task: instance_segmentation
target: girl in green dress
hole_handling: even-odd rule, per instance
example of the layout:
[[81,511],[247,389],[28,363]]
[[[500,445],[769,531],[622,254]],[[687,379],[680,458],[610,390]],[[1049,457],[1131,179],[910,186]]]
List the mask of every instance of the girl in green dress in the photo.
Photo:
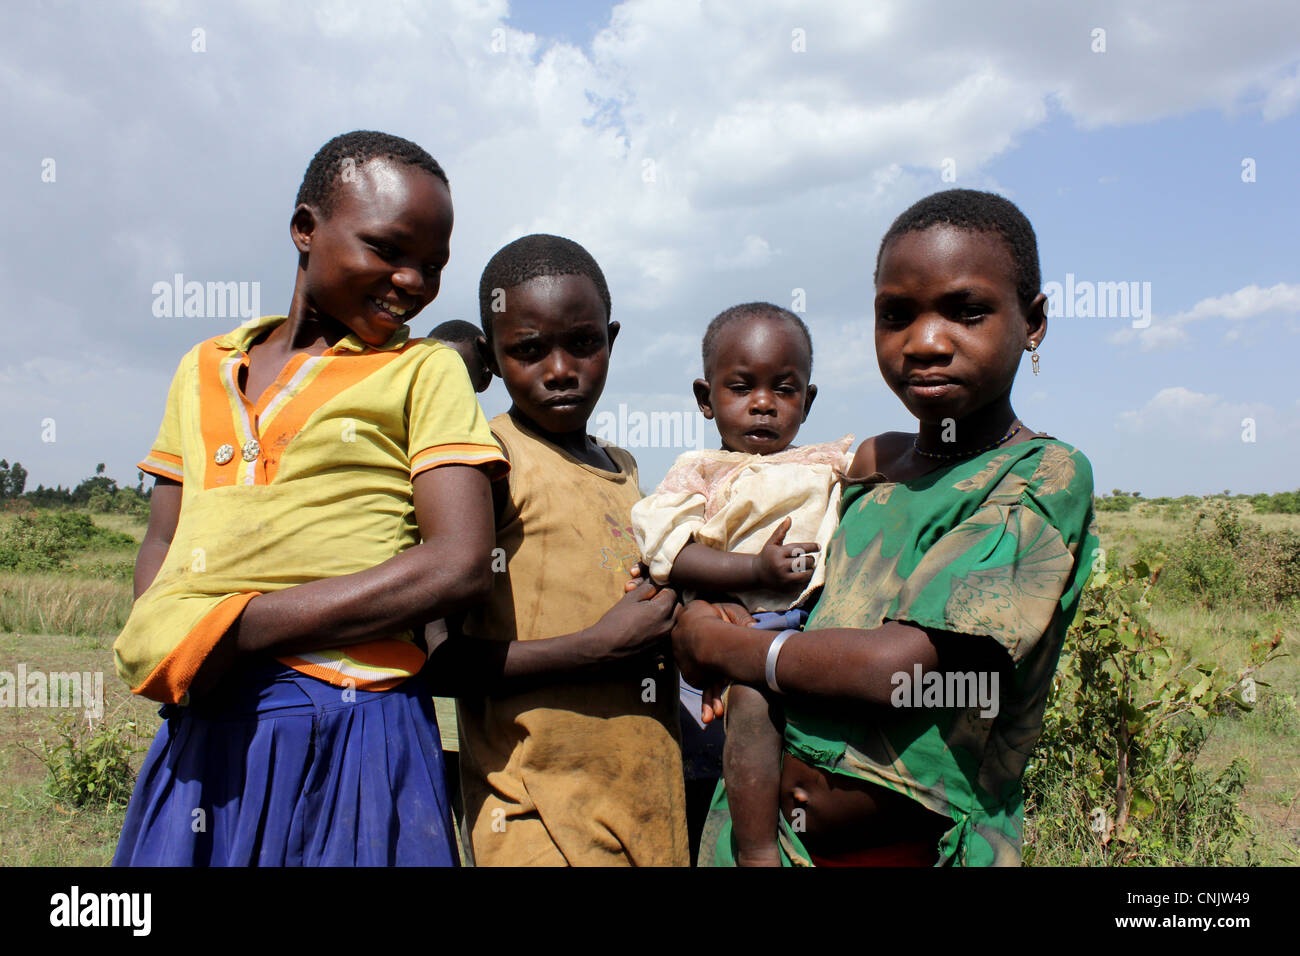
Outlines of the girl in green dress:
[[[1011,202],[989,193],[952,189],[923,199],[900,216],[881,242],[876,274],[875,337],[881,375],[918,421],[917,433],[884,433],[862,443],[846,480],[839,526],[826,554],[826,585],[804,631],[778,635],[752,629],[743,608],[693,601],[680,614],[672,639],[682,674],[697,687],[738,681],[787,694],[779,842],[787,865],[1016,865],[1020,862],[1023,770],[1037,739],[1060,650],[1097,553],[1090,464],[1080,451],[1019,422],[1009,396],[1024,351],[1032,352],[1035,374],[1046,321],[1034,232]],[[719,865],[734,863],[724,780],[713,805],[705,839]],[[710,693],[705,709],[721,711],[720,693]]]

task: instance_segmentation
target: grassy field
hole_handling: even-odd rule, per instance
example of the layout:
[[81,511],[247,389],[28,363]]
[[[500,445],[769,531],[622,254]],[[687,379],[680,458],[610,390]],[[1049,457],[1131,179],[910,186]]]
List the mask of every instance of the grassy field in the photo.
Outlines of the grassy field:
[[[116,550],[76,553],[60,571],[0,574],[0,671],[16,672],[19,664],[46,672],[103,672],[104,716],[101,727],[136,721],[134,768],[160,723],[156,704],[132,696],[114,673],[110,645],[130,606],[130,579],[107,576],[104,570],[134,557],[128,545]],[[1245,759],[1250,777],[1239,805],[1251,821],[1251,833],[1232,851],[1233,862],[1287,865],[1300,864],[1300,657],[1292,655],[1274,662],[1263,675],[1255,711],[1217,717],[1202,759],[1210,770],[1226,766],[1235,758]],[[55,741],[59,716],[80,711],[0,707],[0,865],[104,865],[110,861],[125,808],[76,809],[47,795],[48,772],[38,755],[41,740]],[[1281,632],[1288,649],[1300,648],[1300,610],[1295,602],[1265,609],[1207,608],[1192,602],[1161,601],[1157,595],[1152,623],[1196,657],[1234,670],[1246,660],[1251,640]],[[1099,514],[1102,540],[1111,566],[1132,557],[1153,540],[1174,541],[1191,533],[1196,508],[1173,514],[1158,506],[1140,504],[1128,512]],[[1300,531],[1300,515],[1250,515],[1246,508],[1241,517],[1270,531]],[[96,524],[141,539],[145,523],[120,516],[94,516]],[[11,516],[0,515],[0,534]]]
[[[1226,606],[1213,608],[1156,600],[1151,623],[1198,659],[1215,663],[1232,672],[1246,663],[1251,641],[1280,632],[1289,655],[1271,663],[1263,674],[1256,708],[1247,714],[1233,712],[1216,720],[1202,757],[1208,769],[1217,770],[1228,765],[1234,757],[1244,758],[1251,772],[1240,806],[1253,823],[1253,836],[1235,849],[1234,863],[1256,862],[1267,865],[1300,864],[1300,703],[1300,610],[1295,605],[1262,610]],[[1099,513],[1102,542],[1112,565],[1134,557],[1142,543],[1154,540],[1172,541],[1189,533],[1195,520],[1195,508],[1173,518],[1163,507],[1142,503],[1129,513]],[[1300,514],[1251,514],[1248,508],[1237,507],[1242,520],[1269,532],[1300,532]]]

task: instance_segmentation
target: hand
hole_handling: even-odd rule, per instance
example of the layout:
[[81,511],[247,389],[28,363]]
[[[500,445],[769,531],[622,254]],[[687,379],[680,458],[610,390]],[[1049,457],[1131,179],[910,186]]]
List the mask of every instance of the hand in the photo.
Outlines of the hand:
[[[723,695],[727,685],[723,682],[715,682],[702,691],[701,721],[706,724],[724,716],[725,708]],[[718,603],[711,605],[718,615],[730,623],[742,626],[751,626],[755,619],[742,605],[734,603]]]
[[648,649],[668,636],[672,629],[679,609],[676,592],[666,587],[661,588],[643,579],[630,590],[588,630],[588,636],[593,639],[593,649],[601,661],[615,661],[634,656]]
[[[704,633],[710,623],[719,621],[733,623],[723,609],[723,605],[715,605],[702,600],[694,600],[679,611],[672,635],[674,655],[682,675],[688,683],[695,687],[712,688],[719,683],[719,676],[703,663],[706,638]],[[724,605],[730,609],[739,605]]]
[[820,550],[816,542],[784,544],[784,539],[793,521],[787,516],[772,534],[758,555],[754,556],[755,575],[763,587],[770,590],[783,591],[796,585],[802,587],[812,578],[815,568],[816,558],[812,553]]
[[756,620],[744,606],[737,603],[727,602],[719,602],[711,605],[717,614],[729,623],[741,626],[752,626]]

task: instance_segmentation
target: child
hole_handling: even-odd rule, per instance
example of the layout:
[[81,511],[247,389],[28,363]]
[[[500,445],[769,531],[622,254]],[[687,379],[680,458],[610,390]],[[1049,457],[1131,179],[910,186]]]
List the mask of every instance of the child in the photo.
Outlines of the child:
[[[770,303],[747,303],[724,311],[709,324],[702,344],[704,376],[693,387],[702,414],[717,423],[723,450],[682,455],[657,489],[632,510],[632,525],[653,580],[736,600],[751,613],[766,618],[758,626],[778,630],[799,627],[806,615],[800,609],[821,586],[824,574],[814,554],[828,542],[835,526],[837,493],[853,436],[832,443],[791,447],[817,393],[811,381],[812,345],[806,326],[795,314]],[[723,766],[742,865],[777,865],[777,800],[780,770],[779,710],[756,688],[737,684],[729,690]],[[699,696],[684,692],[682,700],[699,708]],[[784,543],[791,536],[807,543]]]
[[[493,256],[482,274],[479,301],[492,372],[503,379],[513,404],[490,423],[512,466],[508,482],[499,483],[495,499],[497,544],[506,557],[486,604],[470,613],[464,631],[500,647],[500,682],[486,693],[458,695],[462,793],[476,865],[689,865],[675,694],[676,670],[660,663],[676,611],[676,595],[643,582],[625,597],[622,586],[638,556],[628,528],[630,510],[640,497],[635,460],[627,451],[589,437],[585,426],[601,394],[619,324],[610,320],[610,298],[602,271],[585,249],[567,238],[533,234],[510,243]],[[435,653],[434,662],[465,647],[455,635]]]
[[[916,433],[886,433],[862,443],[846,480],[840,523],[825,554],[825,586],[805,628],[778,647],[767,636],[725,620],[745,615],[697,601],[681,611],[673,644],[687,680],[761,682],[788,696],[780,797],[782,862],[794,865],[1018,865],[1024,808],[1020,780],[1035,743],[1062,644],[1092,567],[1096,545],[1090,463],[1077,449],[1024,427],[1011,407],[1010,392],[1024,351],[1036,353],[1047,330],[1034,230],[1013,203],[992,194],[954,189],[925,198],[899,216],[881,242],[876,274],[875,337],[881,375],[919,422]],[[737,847],[728,830],[728,794],[718,795],[716,862],[733,863]],[[944,692],[919,694],[917,682]]]
[[434,713],[418,673],[427,659],[411,628],[467,607],[489,591],[492,529],[490,478],[507,470],[455,352],[429,340],[408,340],[407,322],[437,295],[454,219],[445,172],[420,146],[386,134],[358,130],[326,142],[307,168],[290,225],[299,261],[288,316],[267,316],[194,347],[183,359],[172,383],[159,436],[141,468],[156,476],[149,527],[136,564],[136,602],[114,649],[118,671],[137,693],[162,702],[165,718],[140,772],[114,860],[117,865],[455,865],[456,858]]
[[450,320],[440,324],[429,333],[429,337],[435,339],[452,348],[460,355],[464,362],[472,384],[476,392],[481,393],[489,387],[493,377],[482,354],[486,348],[486,340],[479,328],[463,320]]

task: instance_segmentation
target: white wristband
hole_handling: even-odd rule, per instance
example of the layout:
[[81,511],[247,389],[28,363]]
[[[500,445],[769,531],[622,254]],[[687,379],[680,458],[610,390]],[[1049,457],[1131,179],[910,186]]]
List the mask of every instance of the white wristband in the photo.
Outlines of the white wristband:
[[779,694],[783,693],[776,680],[776,667],[781,649],[790,636],[800,632],[796,629],[785,629],[775,636],[769,646],[766,657],[765,672],[766,683],[772,691]]

